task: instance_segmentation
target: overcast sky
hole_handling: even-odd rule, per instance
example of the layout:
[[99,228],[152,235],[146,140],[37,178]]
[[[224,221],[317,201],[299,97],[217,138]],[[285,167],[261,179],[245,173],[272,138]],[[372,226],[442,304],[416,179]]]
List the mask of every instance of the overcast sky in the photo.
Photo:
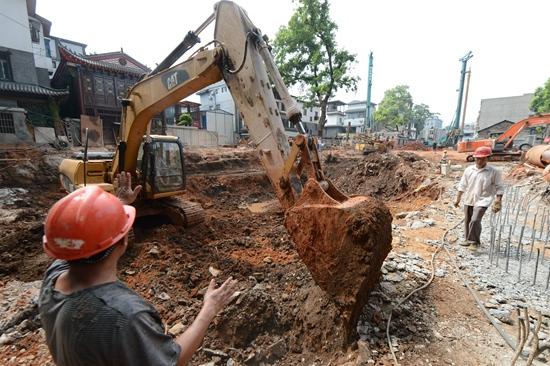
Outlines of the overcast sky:
[[[456,108],[461,64],[458,59],[471,50],[475,56],[469,62],[472,71],[466,121],[472,123],[477,119],[481,99],[519,95],[532,92],[550,77],[550,61],[549,30],[550,0],[381,0],[377,1],[331,0],[331,16],[338,26],[337,41],[340,46],[357,55],[357,63],[352,72],[362,77],[356,93],[337,92],[337,98],[347,102],[356,99],[366,99],[366,91],[369,50],[374,52],[372,102],[380,103],[385,90],[400,84],[409,85],[414,102],[428,104],[433,112],[439,112],[446,125],[452,120]],[[212,12],[214,0],[104,0],[86,1],[64,0],[37,0],[37,13],[53,22],[50,34],[87,44],[87,53],[116,51],[123,47],[125,52],[150,67],[161,61],[183,38],[188,30],[194,30]],[[238,4],[244,8],[255,25],[272,39],[281,25],[286,25],[294,9],[292,0],[239,0]],[[204,43],[212,40],[212,26],[200,35]]]

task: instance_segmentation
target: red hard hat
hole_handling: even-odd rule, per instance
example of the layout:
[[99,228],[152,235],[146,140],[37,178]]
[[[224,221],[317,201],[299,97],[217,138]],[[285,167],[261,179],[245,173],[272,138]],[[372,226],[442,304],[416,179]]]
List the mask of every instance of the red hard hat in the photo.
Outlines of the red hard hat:
[[135,208],[121,203],[118,198],[96,186],[87,186],[71,193],[54,204],[50,210],[46,219],[43,240],[44,251],[50,256],[57,259],[72,260],[87,258],[105,250],[116,243],[128,233],[135,219]]
[[483,147],[478,147],[475,151],[473,156],[476,158],[479,158],[488,157],[492,154],[492,150],[490,147],[486,146],[481,146]]

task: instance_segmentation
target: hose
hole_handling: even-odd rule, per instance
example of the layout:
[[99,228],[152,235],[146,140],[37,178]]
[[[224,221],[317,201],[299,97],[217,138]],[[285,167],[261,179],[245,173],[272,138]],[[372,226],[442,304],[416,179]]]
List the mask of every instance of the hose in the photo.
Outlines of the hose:
[[[471,294],[479,308],[495,328],[499,334],[512,350],[516,351],[516,345],[514,341],[500,326],[497,321],[487,310],[475,292],[463,276],[454,258],[445,245],[447,234],[458,227],[465,220],[462,219],[452,227],[446,230],[442,237],[441,243],[432,255],[430,263],[431,265],[431,275],[427,282],[411,291],[408,295],[397,303],[390,312],[387,323],[386,330],[386,335],[389,348],[395,365],[399,365],[391,342],[390,333],[390,328],[393,311],[399,307],[415,293],[429,286],[433,281],[435,274],[435,257],[441,249],[445,250],[446,254],[460,279]],[[529,355],[522,351],[521,357],[525,359]]]

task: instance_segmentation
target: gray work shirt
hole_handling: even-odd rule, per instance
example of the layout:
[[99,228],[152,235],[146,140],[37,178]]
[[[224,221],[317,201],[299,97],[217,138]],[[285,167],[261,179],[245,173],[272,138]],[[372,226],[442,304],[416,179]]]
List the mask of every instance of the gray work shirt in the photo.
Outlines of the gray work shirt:
[[54,361],[58,366],[143,365],[177,365],[181,347],[168,335],[164,334],[160,317],[152,306],[120,281],[103,284],[65,295],[54,289],[55,282],[59,275],[69,269],[66,261],[55,261],[48,269],[40,291],[39,308],[42,324],[45,331],[47,344]]

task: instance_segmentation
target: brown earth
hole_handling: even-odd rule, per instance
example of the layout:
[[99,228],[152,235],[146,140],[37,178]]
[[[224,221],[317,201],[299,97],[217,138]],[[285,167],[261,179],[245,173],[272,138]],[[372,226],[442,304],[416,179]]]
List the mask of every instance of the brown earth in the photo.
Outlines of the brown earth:
[[[187,168],[189,173],[186,199],[200,202],[207,212],[207,222],[196,227],[185,229],[158,221],[142,220],[136,224],[134,240],[120,266],[119,277],[156,307],[168,329],[180,322],[187,327],[200,309],[203,294],[213,273],[219,272],[218,283],[231,275],[239,280],[240,296],[216,319],[192,364],[199,365],[212,360],[212,354],[207,349],[221,350],[226,353],[237,365],[276,364],[280,365],[313,364],[343,365],[358,358],[357,343],[352,342],[349,348],[342,348],[342,339],[346,336],[334,325],[341,322],[339,309],[317,285],[301,260],[284,226],[284,214],[274,199],[271,186],[252,150],[235,149],[188,151]],[[23,165],[37,174],[37,179],[19,178],[15,171],[21,164],[0,170],[1,187],[22,187],[30,192],[9,209],[21,209],[17,222],[0,224],[0,287],[14,280],[35,281],[40,279],[51,260],[44,255],[41,248],[42,222],[49,207],[63,195],[56,181],[55,165],[44,161],[45,153],[27,150],[9,155],[16,158],[32,156],[32,164],[24,160]],[[330,163],[326,164],[327,173],[337,187],[350,194],[370,194],[385,201],[393,212],[423,208],[442,192],[431,174],[436,169],[431,163],[408,152],[365,156],[335,153]],[[395,315],[394,328],[403,329],[418,320],[423,326],[406,330],[410,346],[406,354],[410,361],[402,364],[419,365],[428,357],[433,364],[445,364],[449,358],[456,364],[479,364],[480,359],[468,354],[471,343],[450,345],[462,356],[448,355],[431,334],[418,334],[420,329],[429,329],[440,321],[463,322],[463,317],[450,318],[447,309],[454,306],[456,295],[466,299],[465,290],[447,279],[439,279],[433,288],[414,299],[414,304],[427,303],[434,313],[416,314],[413,308]],[[0,364],[44,365],[51,361],[44,342],[42,329],[30,329],[21,339],[0,347]],[[373,293],[361,317],[382,328],[387,315],[376,308],[377,301],[386,302]],[[369,344],[372,359],[379,365],[390,364],[387,346],[381,337]],[[412,238],[393,250],[417,249]],[[465,299],[455,312],[473,308]],[[414,344],[425,344],[423,339],[431,339],[430,347],[416,349]],[[268,209],[250,210],[253,205],[262,203]],[[432,181],[426,188],[418,189],[431,176]],[[488,332],[486,324],[482,324],[480,330]]]

